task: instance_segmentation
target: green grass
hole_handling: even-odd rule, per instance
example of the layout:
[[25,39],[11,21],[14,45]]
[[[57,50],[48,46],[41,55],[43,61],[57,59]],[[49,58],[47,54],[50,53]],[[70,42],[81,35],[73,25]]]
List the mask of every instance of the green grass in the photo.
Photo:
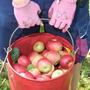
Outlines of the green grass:
[[[5,66],[0,76],[0,90],[10,90],[9,86],[9,82],[7,72],[7,71]],[[1,68],[3,63],[0,61],[0,68]]]
[[81,74],[81,78],[79,82],[79,89],[77,90],[90,90],[90,58],[87,59],[86,58],[82,65]]

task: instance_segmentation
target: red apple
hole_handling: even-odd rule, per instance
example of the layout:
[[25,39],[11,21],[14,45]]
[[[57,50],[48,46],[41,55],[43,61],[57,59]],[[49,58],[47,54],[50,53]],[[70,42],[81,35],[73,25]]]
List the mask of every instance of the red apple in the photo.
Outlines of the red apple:
[[36,52],[31,52],[28,57],[31,62],[35,57],[36,56],[39,54]]
[[43,56],[35,52],[34,52],[30,54],[29,59],[30,59],[32,64],[36,67],[37,66],[37,62],[41,59],[43,58]]
[[62,69],[61,67],[61,70],[65,73],[69,70],[67,69]]
[[19,64],[14,64],[13,67],[17,73],[19,73],[26,72],[26,71],[25,67]]
[[31,64],[30,63],[27,67],[27,70],[32,70],[30,69],[36,68]]
[[49,71],[48,73],[42,74],[44,75],[51,76],[55,68],[53,64],[52,67],[51,71]]
[[39,60],[43,58],[43,56],[42,55],[39,55],[35,56],[35,57],[31,62],[36,68],[37,66],[37,64]]
[[50,40],[49,40],[46,45],[47,50],[57,51],[57,52],[61,50],[62,50],[62,46],[61,42],[54,38]]
[[68,47],[64,47],[66,51],[70,54],[71,51]]
[[30,64],[30,60],[25,56],[20,56],[18,60],[18,64],[22,65],[22,66],[26,67]]
[[29,72],[28,71],[18,74],[25,78],[30,79],[34,79],[33,75]]
[[60,64],[62,68],[67,69],[71,67],[73,63],[73,61],[74,61],[72,56],[70,55],[65,55],[61,57]]
[[41,75],[41,72],[36,68],[34,68],[28,71],[31,73],[32,73],[33,76],[36,77],[39,75]]
[[50,51],[46,52],[43,56],[46,58],[54,65],[58,64],[60,61],[60,56],[58,52],[54,51]]
[[62,76],[64,74],[62,70],[58,69],[56,70],[52,73],[51,79],[52,77],[52,79]]
[[42,41],[38,41],[34,43],[36,44],[33,45],[33,51],[39,52],[39,53],[43,51],[45,48],[45,46],[43,42]]
[[63,55],[67,55],[70,54],[66,51],[59,51],[60,56],[62,57]]
[[38,75],[40,76],[36,77],[36,80],[41,81],[51,80],[50,79],[50,77],[46,75]]
[[34,68],[28,71],[31,73],[32,73],[33,76],[36,77],[39,75],[41,75],[41,72],[36,68]]
[[43,73],[47,73],[52,70],[52,66],[51,62],[47,59],[45,58],[43,58],[39,60],[37,64],[37,68]]
[[41,73],[41,72],[31,64],[27,67],[27,70],[31,73],[32,73],[33,76],[36,77],[42,74]]
[[48,52],[49,51],[45,49],[42,53],[42,56],[46,56]]

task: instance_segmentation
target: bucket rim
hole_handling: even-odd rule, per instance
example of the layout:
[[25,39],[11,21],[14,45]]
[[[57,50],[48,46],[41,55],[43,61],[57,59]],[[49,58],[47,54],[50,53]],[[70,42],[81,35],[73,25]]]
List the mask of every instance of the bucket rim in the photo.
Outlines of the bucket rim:
[[[39,81],[40,80],[26,78],[22,76],[17,72],[16,72],[10,63],[9,58],[7,58],[8,66],[9,64],[10,70],[11,68],[13,72],[20,77],[24,79],[33,81],[34,82],[42,82],[40,83],[45,82],[50,82],[48,81],[58,80],[56,79],[61,78],[72,70],[73,66],[75,62],[75,56],[74,54],[73,59],[74,60],[72,66],[65,72],[60,76],[49,80]],[[35,33],[33,34],[29,35],[22,37],[21,37],[10,45],[12,47],[16,42],[16,41],[20,42],[18,41],[24,39],[22,38],[27,38],[33,35],[39,34],[38,35],[42,33]],[[61,37],[50,33],[41,32],[43,33],[48,34],[49,34],[53,35],[57,37]],[[70,42],[68,42],[70,46],[72,51],[73,51],[73,50],[72,46]],[[62,37],[63,39],[67,41],[67,40]],[[10,55],[10,52],[9,53]]]

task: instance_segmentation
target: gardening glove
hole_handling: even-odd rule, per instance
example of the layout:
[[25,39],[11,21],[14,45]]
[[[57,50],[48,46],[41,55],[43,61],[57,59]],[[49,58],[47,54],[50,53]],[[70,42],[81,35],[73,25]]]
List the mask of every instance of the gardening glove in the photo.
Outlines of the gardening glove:
[[63,32],[66,32],[70,26],[73,20],[75,11],[76,9],[76,1],[78,0],[64,0],[58,1],[60,0],[55,0],[51,6],[49,10],[48,15],[50,19],[50,20],[49,24],[55,27],[56,28],[62,29]]
[[41,11],[39,5],[32,1],[28,0],[25,1],[27,2],[22,5],[16,5],[13,3],[12,3],[14,7],[14,14],[18,23],[20,28],[27,28],[32,27],[36,25],[40,25],[41,23],[41,21],[38,15]]

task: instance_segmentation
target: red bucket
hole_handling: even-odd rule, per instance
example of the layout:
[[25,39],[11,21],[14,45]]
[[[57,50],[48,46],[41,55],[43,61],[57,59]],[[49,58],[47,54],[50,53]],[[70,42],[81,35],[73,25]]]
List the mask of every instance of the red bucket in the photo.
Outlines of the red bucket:
[[[45,81],[39,81],[27,79],[23,77],[20,76],[12,67],[13,62],[12,61],[10,57],[10,53],[8,56],[8,77],[9,75],[10,86],[11,90],[69,90],[69,87],[70,81],[72,77],[72,67],[65,73],[61,76],[57,78]],[[39,40],[39,41],[43,41],[45,43],[51,38],[57,38],[63,45],[63,46],[67,47],[71,50],[73,50],[73,46],[65,39],[63,37],[57,36],[47,33],[36,33],[38,34],[34,34],[27,36],[23,37],[17,40],[12,44],[12,48],[14,47],[18,47],[20,49],[21,53],[27,56],[28,56],[28,55],[32,50],[32,46],[34,43],[35,42]]]

